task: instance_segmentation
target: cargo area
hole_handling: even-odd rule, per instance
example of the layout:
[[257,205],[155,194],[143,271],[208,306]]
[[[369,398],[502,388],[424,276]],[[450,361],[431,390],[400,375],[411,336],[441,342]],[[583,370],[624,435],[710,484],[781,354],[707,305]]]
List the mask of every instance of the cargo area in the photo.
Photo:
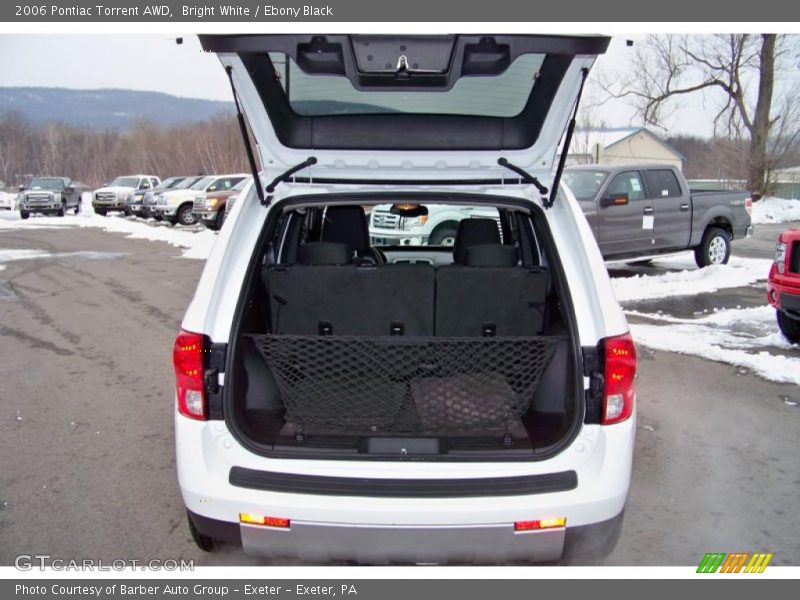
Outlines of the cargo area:
[[432,245],[425,240],[389,246],[372,245],[368,224],[374,206],[361,198],[322,204],[320,197],[308,198],[275,209],[269,219],[242,298],[226,374],[225,416],[232,430],[250,449],[266,455],[372,459],[536,459],[550,456],[572,437],[583,414],[582,387],[569,303],[562,302],[560,268],[552,256],[545,221],[532,206],[510,201],[493,205],[468,199],[403,199],[390,205],[401,229],[408,222],[417,223],[443,202],[457,202],[461,217],[450,245]]

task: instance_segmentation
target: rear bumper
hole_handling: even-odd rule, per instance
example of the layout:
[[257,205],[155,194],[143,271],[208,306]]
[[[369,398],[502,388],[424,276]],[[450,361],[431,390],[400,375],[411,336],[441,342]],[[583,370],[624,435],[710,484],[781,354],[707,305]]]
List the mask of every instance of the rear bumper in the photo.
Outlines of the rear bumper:
[[333,524],[292,522],[289,530],[225,522],[189,512],[189,517],[199,532],[219,541],[241,547],[250,555],[274,558],[298,558],[311,562],[329,562],[333,560],[354,560],[373,563],[400,562],[422,563],[457,562],[485,564],[515,561],[538,562],[552,562],[564,557],[601,558],[613,550],[619,538],[624,512],[608,520],[590,525],[517,533],[510,526],[473,526],[440,528],[422,527],[344,527]]
[[[586,425],[570,446],[554,458],[536,463],[512,462],[472,463],[418,463],[266,459],[248,452],[233,439],[224,422],[198,422],[176,415],[176,440],[178,479],[184,503],[202,533],[241,544],[246,552],[261,556],[296,557],[305,560],[355,560],[363,562],[500,562],[514,560],[557,561],[572,530],[614,519],[623,511],[630,482],[636,417],[613,426]],[[328,495],[284,489],[248,489],[231,484],[231,469],[235,466],[293,474],[348,478],[376,477],[403,480],[423,478],[439,482],[461,477],[478,478],[533,476],[574,469],[578,485],[572,489],[542,493],[510,493],[506,495],[453,497],[372,497],[353,490],[344,495]],[[566,529],[515,533],[513,525],[516,521],[566,517]],[[239,524],[239,513],[264,514],[292,521],[289,530]],[[206,530],[204,523],[213,523],[222,533]]]

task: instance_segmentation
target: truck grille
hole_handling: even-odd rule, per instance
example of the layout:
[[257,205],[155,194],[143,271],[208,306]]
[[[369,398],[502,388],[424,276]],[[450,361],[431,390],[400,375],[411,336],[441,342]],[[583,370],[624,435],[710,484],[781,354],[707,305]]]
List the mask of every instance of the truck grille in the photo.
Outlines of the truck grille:
[[26,196],[26,204],[30,205],[45,204],[49,204],[52,200],[50,194],[30,194]]
[[400,217],[387,211],[374,211],[372,217],[372,225],[377,228],[390,229],[400,229]]
[[114,193],[97,193],[95,197],[97,201],[102,202],[112,202],[116,199]]
[[796,241],[792,243],[792,251],[790,256],[789,265],[789,271],[793,273],[800,273],[800,241]]

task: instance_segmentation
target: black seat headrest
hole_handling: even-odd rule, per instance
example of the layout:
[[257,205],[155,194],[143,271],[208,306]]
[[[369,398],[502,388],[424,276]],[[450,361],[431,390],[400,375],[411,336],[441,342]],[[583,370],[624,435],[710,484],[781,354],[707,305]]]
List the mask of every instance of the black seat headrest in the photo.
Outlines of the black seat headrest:
[[518,261],[518,253],[516,247],[499,244],[480,244],[469,246],[467,250],[465,265],[473,267],[512,267],[517,265]]
[[359,254],[370,252],[369,230],[365,212],[361,206],[330,206],[325,210],[320,237],[320,241],[347,244],[351,250]]
[[297,262],[302,265],[342,265],[349,264],[351,260],[350,252],[347,244],[342,243],[324,242],[309,242],[299,246],[297,254]]
[[466,260],[468,247],[480,244],[499,244],[501,240],[497,221],[490,218],[468,218],[460,221],[455,239],[453,252],[454,262],[458,264],[465,264]]

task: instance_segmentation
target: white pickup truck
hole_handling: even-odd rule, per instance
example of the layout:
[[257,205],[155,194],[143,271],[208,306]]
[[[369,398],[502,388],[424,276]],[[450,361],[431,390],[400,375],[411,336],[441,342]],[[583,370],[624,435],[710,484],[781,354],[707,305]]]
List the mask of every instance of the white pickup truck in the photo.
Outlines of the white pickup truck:
[[371,212],[369,223],[369,231],[372,244],[376,246],[394,246],[398,245],[411,246],[453,246],[460,221],[467,218],[489,218],[498,219],[497,209],[472,206],[430,205],[428,215],[413,217],[403,217],[390,212],[391,205],[377,205]]

